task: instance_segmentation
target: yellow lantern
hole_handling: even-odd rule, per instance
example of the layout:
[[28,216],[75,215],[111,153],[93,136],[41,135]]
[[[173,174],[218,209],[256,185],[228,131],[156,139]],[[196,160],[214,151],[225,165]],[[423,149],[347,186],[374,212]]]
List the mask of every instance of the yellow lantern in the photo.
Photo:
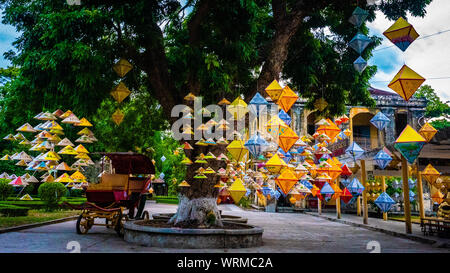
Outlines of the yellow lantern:
[[133,67],[128,61],[122,58],[113,66],[113,69],[117,74],[121,78],[125,76]]
[[419,131],[419,135],[420,133],[425,139],[428,142],[432,139],[437,132],[437,131],[432,125],[427,122],[428,123],[425,123]]

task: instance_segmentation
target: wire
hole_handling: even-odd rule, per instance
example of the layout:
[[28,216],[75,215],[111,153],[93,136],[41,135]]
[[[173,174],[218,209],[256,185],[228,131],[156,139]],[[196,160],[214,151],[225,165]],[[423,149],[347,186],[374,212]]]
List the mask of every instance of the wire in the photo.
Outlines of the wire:
[[[423,36],[416,39],[416,40],[420,40],[424,39],[438,35],[448,32],[450,32],[450,29],[445,30],[441,31],[440,31],[432,34]],[[389,45],[391,46],[387,46],[379,49],[374,49],[372,52],[378,51],[390,48],[396,46],[394,45]]]
[[[435,80],[446,79],[450,79],[450,77],[437,77],[433,78],[426,78],[427,82],[429,80]],[[390,82],[389,80],[387,81],[370,81],[371,83],[384,82]]]

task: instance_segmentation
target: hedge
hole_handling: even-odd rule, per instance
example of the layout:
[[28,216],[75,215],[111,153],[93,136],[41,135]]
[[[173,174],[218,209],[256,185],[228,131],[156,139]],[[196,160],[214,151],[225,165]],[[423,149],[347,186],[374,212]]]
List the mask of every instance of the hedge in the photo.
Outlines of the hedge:
[[19,206],[9,205],[0,204],[0,213],[1,215],[6,217],[10,217],[27,216],[30,208],[26,207]]
[[174,196],[155,196],[156,203],[174,204],[178,204],[179,202],[178,197]]

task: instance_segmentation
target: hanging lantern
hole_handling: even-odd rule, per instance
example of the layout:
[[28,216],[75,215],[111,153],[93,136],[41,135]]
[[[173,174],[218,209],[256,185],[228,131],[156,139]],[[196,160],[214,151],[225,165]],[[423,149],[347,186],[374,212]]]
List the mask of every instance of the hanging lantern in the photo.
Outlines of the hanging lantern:
[[280,172],[282,168],[287,167],[287,165],[279,156],[277,152],[276,154],[267,161],[265,165],[268,171],[275,174]]
[[377,129],[381,131],[382,130],[389,124],[390,120],[388,117],[381,112],[378,112],[370,121]]
[[399,136],[395,142],[394,146],[407,160],[411,165],[419,155],[421,150],[426,142],[424,138],[419,134],[409,125],[407,125]]
[[350,192],[354,195],[357,196],[362,194],[365,188],[359,181],[356,177],[350,182],[350,183],[347,187]]
[[416,91],[422,84],[426,80],[424,78],[405,65],[404,65],[391,81],[387,86],[392,89],[404,99],[407,101],[411,98]]
[[314,103],[314,107],[320,111],[323,111],[328,105],[328,104],[324,98],[321,98],[317,99]]
[[415,41],[419,36],[419,35],[411,24],[407,22],[404,18],[400,17],[393,25],[386,30],[383,34],[385,36],[400,49],[404,51],[409,47],[411,43]]
[[260,93],[256,93],[255,95],[250,101],[248,105],[248,108],[250,111],[251,112],[258,117],[259,117],[259,114],[264,111],[269,103],[267,101]]
[[118,109],[112,114],[112,118],[115,124],[118,126],[121,124],[124,118],[124,116],[123,112],[119,109]]
[[272,136],[274,140],[278,140],[278,137],[286,131],[289,126],[282,120],[277,116],[279,115],[276,115],[270,119],[267,123],[266,128],[267,128],[267,132]]
[[228,191],[230,195],[235,203],[236,204],[240,203],[239,202],[245,194],[246,194],[247,190],[244,186],[242,180],[238,178],[233,183],[228,189]]
[[123,82],[120,82],[110,93],[113,98],[119,103],[120,103],[126,98],[130,95],[131,92],[130,91]]
[[353,174],[352,172],[346,164],[345,164],[341,167],[342,173],[341,171],[341,176],[346,177],[348,177],[352,175]]
[[291,121],[292,120],[290,115],[288,114],[283,110],[283,109],[279,111],[278,116],[278,117],[288,125],[290,125]]
[[265,90],[272,100],[272,101],[276,102],[280,97],[283,91],[283,89],[275,79],[273,82],[269,84]]
[[444,196],[441,191],[435,188],[436,187],[431,187],[431,197],[434,202],[440,204],[444,201]]
[[383,192],[374,202],[384,213],[388,212],[396,202],[385,192]]
[[329,125],[321,125],[317,130],[318,133],[322,133],[329,137],[330,139],[331,140],[335,138],[339,133],[341,130],[329,119],[325,120],[327,121]]
[[365,21],[369,14],[367,11],[359,7],[356,7],[348,21],[357,27],[360,27],[363,22]]
[[242,140],[235,140],[231,142],[226,148],[230,153],[236,161],[240,162],[241,161],[245,159],[248,153],[248,150],[245,148],[244,143]]
[[113,66],[114,71],[116,72],[119,77],[123,78],[133,67],[128,61],[122,58]]
[[392,161],[392,157],[388,154],[382,149],[375,155],[374,160],[376,163],[380,168],[381,169],[385,169],[388,164]]
[[234,119],[239,120],[245,117],[245,116],[248,111],[248,106],[245,102],[241,97],[237,97],[229,106],[228,104],[227,110],[233,115]]
[[357,53],[361,55],[361,54],[368,45],[372,42],[370,38],[361,33],[357,33],[348,44],[351,48],[355,50]]
[[423,136],[426,141],[429,142],[434,136],[437,132],[437,131],[432,125],[427,122],[428,123],[425,123],[419,131],[419,134]]
[[268,145],[269,145],[265,139],[260,136],[259,132],[258,132],[254,134],[244,145],[249,151],[252,155],[252,156],[256,158],[261,155],[261,154]]
[[355,160],[359,159],[364,154],[364,150],[355,142],[354,142],[346,149],[346,153],[350,154],[353,158]]
[[283,90],[277,102],[278,105],[286,112],[290,111],[289,110],[299,97],[296,93],[292,91],[290,87],[286,85],[283,89]]
[[222,99],[222,100],[218,102],[218,105],[223,106],[224,105],[228,105],[232,103],[230,102],[225,98]]
[[297,182],[297,178],[294,172],[289,169],[285,168],[280,175],[275,179],[276,183],[280,188],[285,195],[288,194],[288,193]]
[[297,134],[289,127],[288,127],[286,131],[282,134],[279,137],[279,144],[281,148],[282,148],[284,152],[288,152],[295,143],[299,138]]
[[430,164],[429,163],[423,171],[422,170],[422,175],[429,183],[433,185],[439,177],[440,175],[439,171],[438,171]]
[[368,65],[367,61],[363,58],[360,55],[353,63],[354,68],[360,73],[361,73],[365,70]]

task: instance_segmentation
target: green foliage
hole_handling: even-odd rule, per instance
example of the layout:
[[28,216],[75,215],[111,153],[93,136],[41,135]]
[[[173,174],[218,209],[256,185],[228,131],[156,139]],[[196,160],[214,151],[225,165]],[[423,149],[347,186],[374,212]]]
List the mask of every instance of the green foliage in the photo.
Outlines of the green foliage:
[[450,122],[446,120],[436,120],[432,122],[431,121],[431,125],[436,129],[439,131],[440,130],[450,127]]
[[215,213],[213,211],[209,211],[206,216],[206,223],[209,225],[214,225],[216,222],[217,221]]
[[427,105],[425,115],[427,117],[439,117],[445,114],[450,116],[450,106],[447,104],[442,102],[438,96],[437,95],[434,89],[429,85],[422,85],[416,92],[414,95],[417,98],[425,98],[427,101]]
[[0,213],[1,215],[6,217],[10,217],[27,216],[28,214],[29,208],[20,206],[8,205],[0,204]]
[[8,184],[11,181],[8,179],[0,179],[0,200],[7,200],[8,196],[13,193],[13,186]]
[[70,197],[82,197],[82,196],[84,192],[82,189],[71,189],[70,192]]
[[22,190],[21,195],[22,196],[27,194],[31,195],[31,194],[33,191],[35,187],[34,184],[31,183],[29,184]]
[[154,198],[156,202],[157,203],[174,204],[178,204],[179,202],[178,197],[176,196],[172,196],[168,195],[170,196],[155,196]]
[[59,202],[64,195],[65,195],[67,190],[65,186],[61,183],[57,182],[53,182],[51,183],[44,183],[40,186],[38,190],[40,198],[45,202],[46,208],[48,210],[53,210],[57,207]]
[[246,208],[250,208],[252,203],[250,199],[249,201],[249,198],[244,196],[245,197],[242,197],[238,204],[240,206]]

